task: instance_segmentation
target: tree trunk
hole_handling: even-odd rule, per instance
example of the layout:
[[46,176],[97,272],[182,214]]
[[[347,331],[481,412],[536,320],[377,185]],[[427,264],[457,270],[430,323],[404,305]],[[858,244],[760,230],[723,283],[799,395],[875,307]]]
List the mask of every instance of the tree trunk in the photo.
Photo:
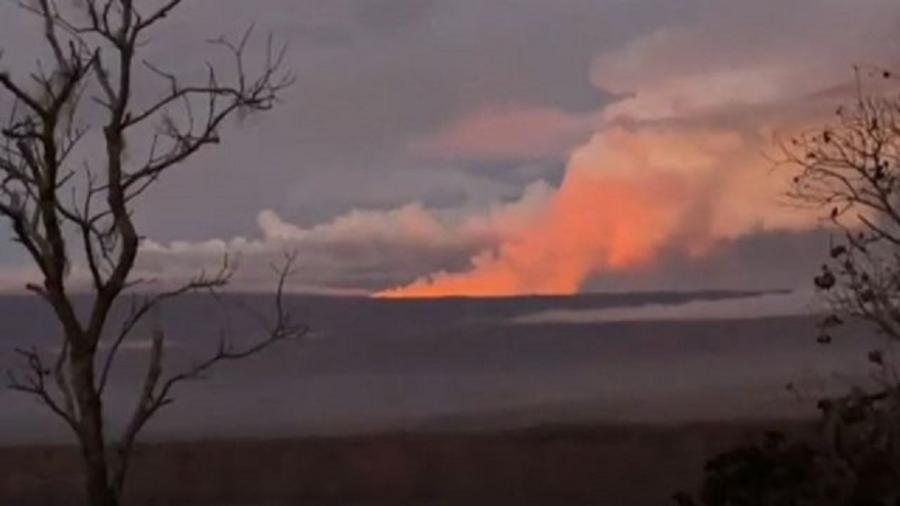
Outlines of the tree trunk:
[[89,506],[118,506],[118,498],[110,483],[103,423],[103,413],[102,402],[96,388],[92,353],[73,352],[71,364],[72,368],[73,388],[77,402],[80,416],[78,422],[80,432],[79,437],[84,465],[85,490]]
[[113,490],[107,485],[106,478],[107,474],[105,464],[97,465],[85,454],[86,470],[86,493],[89,506],[118,506],[118,500]]

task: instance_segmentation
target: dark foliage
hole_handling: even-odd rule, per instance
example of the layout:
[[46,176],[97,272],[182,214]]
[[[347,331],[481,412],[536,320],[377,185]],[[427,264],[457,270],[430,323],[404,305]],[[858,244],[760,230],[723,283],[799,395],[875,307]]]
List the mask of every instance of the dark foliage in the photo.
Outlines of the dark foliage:
[[773,432],[757,443],[727,451],[708,461],[698,503],[683,493],[676,497],[676,503],[684,505],[722,506],[884,506],[900,504],[900,393],[895,390],[872,395],[855,392],[845,397],[820,403],[822,416],[813,433],[789,435]]
[[[826,262],[812,282],[826,303],[826,311],[818,326],[818,342],[826,346],[833,341],[832,331],[853,319],[870,325],[886,338],[884,348],[870,351],[867,358],[875,373],[843,395],[819,401],[820,416],[816,430],[809,434],[788,436],[774,433],[761,442],[722,453],[707,464],[698,502],[683,492],[674,498],[679,505],[730,506],[900,506],[900,379],[889,350],[900,338],[900,201],[900,97],[893,83],[888,83],[886,93],[865,95],[860,84],[859,97],[853,107],[838,108],[833,124],[798,135],[785,150],[787,165],[799,170],[787,195],[796,203],[824,210],[823,215],[836,231]],[[892,72],[880,70],[865,72],[857,68],[857,82],[864,77],[885,81],[894,79]]]
[[803,442],[786,442],[784,434],[772,432],[760,443],[728,451],[712,459],[706,466],[707,479],[702,492],[703,504],[715,505],[753,506],[767,504],[788,506],[807,504],[816,493],[810,489],[810,484],[815,482],[815,451]]

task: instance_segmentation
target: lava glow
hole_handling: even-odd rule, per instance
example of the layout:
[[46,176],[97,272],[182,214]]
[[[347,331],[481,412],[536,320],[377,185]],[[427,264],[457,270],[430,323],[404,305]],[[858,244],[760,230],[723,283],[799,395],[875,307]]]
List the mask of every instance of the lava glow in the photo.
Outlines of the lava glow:
[[[526,226],[507,233],[496,248],[475,255],[468,271],[455,273],[439,272],[421,278],[406,286],[387,290],[375,296],[389,298],[463,296],[502,296],[532,294],[571,294],[577,292],[586,280],[599,272],[637,268],[653,261],[664,248],[675,245],[689,254],[699,254],[709,249],[719,235],[717,231],[749,226],[735,223],[724,209],[720,214],[716,208],[722,201],[740,203],[742,199],[723,199],[722,192],[729,191],[719,184],[717,174],[723,159],[737,160],[742,143],[740,137],[729,134],[702,133],[695,135],[617,130],[600,134],[573,155],[562,184],[538,217]],[[719,223],[723,217],[729,222]]]
[[497,251],[486,251],[473,258],[471,271],[461,273],[439,273],[418,280],[410,285],[378,294],[384,297],[434,297],[458,295],[475,296],[498,296],[524,294],[570,294],[576,292],[585,278],[601,267],[622,268],[648,261],[664,238],[661,231],[665,230],[666,211],[660,200],[644,191],[632,181],[578,181],[580,176],[569,176],[541,223],[506,238]]

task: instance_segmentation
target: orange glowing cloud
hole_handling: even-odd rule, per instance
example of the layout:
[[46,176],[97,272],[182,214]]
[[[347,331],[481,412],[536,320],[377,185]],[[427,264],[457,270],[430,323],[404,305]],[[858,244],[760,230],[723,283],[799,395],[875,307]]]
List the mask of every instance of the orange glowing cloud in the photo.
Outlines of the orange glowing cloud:
[[435,134],[417,139],[411,146],[412,151],[423,155],[450,158],[508,159],[554,157],[568,152],[590,136],[595,122],[592,114],[574,114],[547,107],[519,106],[505,106],[482,110],[461,118]]
[[[633,269],[652,262],[663,248],[676,246],[693,255],[710,249],[717,239],[743,233],[752,228],[788,225],[798,217],[779,212],[768,198],[775,190],[757,181],[766,176],[763,159],[754,156],[745,138],[735,133],[706,130],[627,129],[615,128],[598,134],[571,157],[565,177],[557,192],[548,200],[542,212],[524,226],[506,231],[498,246],[473,256],[469,271],[432,273],[404,286],[380,292],[379,297],[501,296],[525,294],[574,294],[589,277],[605,270]],[[747,184],[746,174],[755,172],[754,184]],[[764,212],[760,205],[773,209],[771,213]]]

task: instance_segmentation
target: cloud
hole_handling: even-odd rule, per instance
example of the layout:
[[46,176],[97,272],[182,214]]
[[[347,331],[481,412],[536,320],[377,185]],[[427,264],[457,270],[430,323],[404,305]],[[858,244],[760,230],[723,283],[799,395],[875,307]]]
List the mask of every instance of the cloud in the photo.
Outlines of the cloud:
[[604,52],[594,59],[591,69],[591,82],[599,88],[623,97],[602,112],[608,120],[623,119],[651,121],[674,118],[703,119],[712,115],[757,106],[794,108],[811,94],[851,79],[850,66],[870,64],[890,65],[897,62],[896,52],[900,42],[895,36],[900,17],[889,1],[865,0],[860,2],[796,2],[773,17],[772,2],[725,4],[701,11],[693,25],[664,26],[636,38],[619,48]]
[[459,119],[435,134],[416,139],[411,146],[412,151],[420,155],[444,158],[470,158],[484,160],[520,160],[562,157],[587,138],[592,130],[594,119],[589,115],[567,113],[558,109],[543,107],[522,107],[507,106],[485,109]]
[[224,240],[158,242],[147,239],[142,245],[135,276],[156,281],[148,289],[156,289],[188,279],[203,270],[215,269],[227,255],[240,266],[232,283],[236,289],[265,290],[271,288],[274,276],[269,266],[280,262],[285,252],[296,251],[299,255],[296,275],[291,278],[288,290],[345,294],[367,294],[376,289],[401,282],[420,273],[453,265],[463,268],[465,259],[480,250],[498,243],[504,235],[527,226],[543,207],[552,190],[547,184],[539,182],[531,185],[519,200],[470,214],[459,210],[440,211],[430,210],[417,203],[387,210],[353,210],[325,223],[305,228],[289,222],[270,209],[260,212],[257,219],[259,238],[238,237]]
[[[757,62],[742,60],[738,64],[712,65],[707,61],[700,66],[695,56],[700,49],[710,52],[709,40],[697,33],[686,29],[661,29],[638,39],[621,49],[608,52],[596,58],[592,66],[591,80],[597,87],[625,96],[606,108],[602,113],[607,120],[627,119],[648,121],[704,114],[726,106],[766,104],[782,96],[787,75],[783,69],[768,62]],[[713,50],[713,59],[718,51]]]
[[234,281],[237,288],[266,289],[274,280],[268,266],[279,262],[286,251],[298,251],[297,274],[289,288],[306,291],[364,292],[381,283],[386,283],[422,269],[435,268],[456,256],[463,255],[484,245],[479,237],[457,235],[435,215],[418,204],[410,204],[400,208],[386,211],[351,211],[327,223],[305,228],[287,222],[273,211],[265,210],[258,215],[259,238],[251,239],[240,237],[227,240],[154,242],[149,240],[143,244],[137,269],[143,277],[167,280],[185,279],[221,261],[226,254],[240,264]]
[[[471,258],[469,268],[461,271],[440,270],[415,279],[412,283],[378,293],[385,297],[468,295],[564,294],[577,292],[590,280],[605,273],[634,272],[653,267],[666,252],[676,251],[692,257],[713,253],[720,244],[747,235],[780,230],[808,231],[818,225],[816,214],[784,206],[776,200],[792,174],[786,170],[771,172],[772,162],[764,156],[777,129],[783,135],[821,121],[822,112],[810,113],[826,102],[830,112],[840,97],[832,92],[847,80],[849,62],[840,60],[873,48],[862,32],[872,35],[893,25],[883,22],[861,28],[853,23],[870,18],[872,11],[828,5],[809,14],[818,21],[839,19],[853,25],[848,32],[854,42],[833,42],[830,33],[800,16],[784,16],[772,28],[780,31],[756,44],[748,44],[762,33],[753,18],[771,6],[733,16],[728,9],[709,9],[697,26],[663,27],[595,58],[591,73],[593,84],[620,97],[599,111],[602,120],[591,140],[571,154],[562,184],[542,213],[528,226],[504,237],[496,247],[482,250]],[[820,50],[828,43],[835,50],[826,56]],[[884,48],[876,48],[868,56],[884,55]],[[794,38],[798,33],[807,36],[797,43]],[[828,58],[810,59],[809,52]],[[874,1],[872,7],[885,7]]]
[[398,289],[380,293],[385,296],[564,294],[577,292],[589,278],[603,271],[635,269],[652,263],[665,249],[674,248],[696,255],[706,253],[722,240],[762,230],[808,227],[816,221],[794,209],[784,209],[773,199],[785,179],[767,175],[766,160],[758,156],[756,139],[737,132],[700,128],[643,127],[634,129],[615,127],[602,130],[571,156],[563,183],[531,223],[505,234],[497,247],[483,250],[472,257],[470,269],[460,272],[439,271]]

